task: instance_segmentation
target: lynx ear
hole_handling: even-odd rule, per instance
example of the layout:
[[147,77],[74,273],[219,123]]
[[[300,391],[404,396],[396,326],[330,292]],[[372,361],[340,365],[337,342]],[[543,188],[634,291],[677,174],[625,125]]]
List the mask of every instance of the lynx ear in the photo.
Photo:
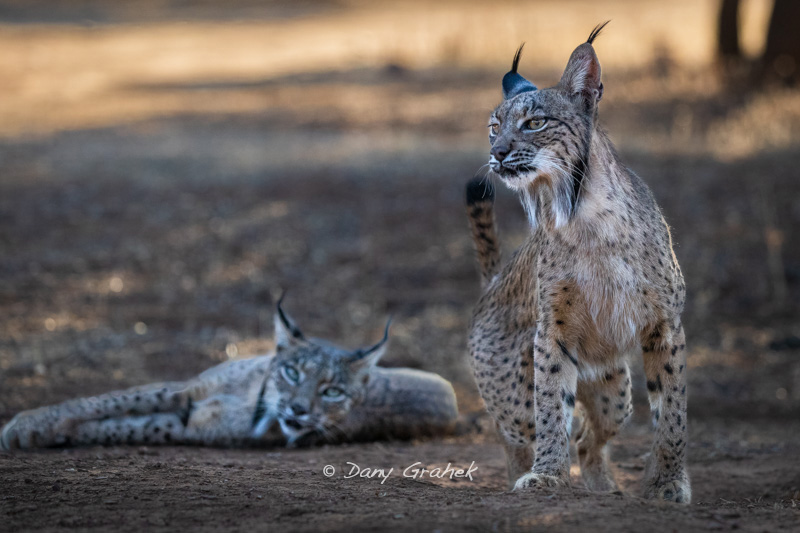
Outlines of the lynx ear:
[[594,104],[602,98],[603,92],[603,85],[601,81],[601,68],[592,44],[601,31],[609,21],[594,28],[587,41],[577,47],[572,53],[558,86],[570,95],[581,95],[587,104]]
[[517,72],[522,50],[524,46],[524,42],[516,52],[513,60],[511,70],[505,74],[502,80],[502,86],[504,99],[507,100],[525,92],[536,91],[537,87],[519,74]]
[[277,349],[285,349],[305,341],[305,337],[293,321],[283,310],[281,304],[286,293],[282,294],[277,303],[276,312],[274,319],[275,335],[275,340]]
[[350,354],[349,361],[351,369],[357,372],[363,372],[376,365],[385,352],[387,347],[389,330],[391,323],[391,318],[389,318],[386,324],[383,338],[377,343],[370,347],[357,350]]

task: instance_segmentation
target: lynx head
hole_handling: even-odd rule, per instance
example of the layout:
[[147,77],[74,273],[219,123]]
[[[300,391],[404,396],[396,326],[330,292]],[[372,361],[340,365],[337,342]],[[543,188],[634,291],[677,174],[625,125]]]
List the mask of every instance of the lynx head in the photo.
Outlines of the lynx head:
[[261,416],[254,416],[254,427],[258,425],[258,417],[279,425],[289,444],[293,444],[301,438],[312,433],[335,437],[338,424],[353,407],[361,402],[365,396],[371,370],[385,352],[390,322],[387,322],[383,337],[376,345],[354,350],[343,349],[322,340],[306,337],[284,311],[279,300],[275,317],[275,330],[276,352],[270,367],[262,392],[263,403]]
[[511,71],[504,76],[502,83],[504,100],[491,115],[489,122],[489,138],[491,145],[489,166],[509,188],[519,191],[531,224],[536,225],[541,206],[540,186],[548,189],[555,227],[559,227],[566,223],[574,212],[581,186],[586,170],[598,103],[603,95],[600,66],[592,44],[607,22],[593,29],[587,41],[575,49],[558,84],[547,89],[540,89],[517,73],[522,47],[518,49],[513,61]]

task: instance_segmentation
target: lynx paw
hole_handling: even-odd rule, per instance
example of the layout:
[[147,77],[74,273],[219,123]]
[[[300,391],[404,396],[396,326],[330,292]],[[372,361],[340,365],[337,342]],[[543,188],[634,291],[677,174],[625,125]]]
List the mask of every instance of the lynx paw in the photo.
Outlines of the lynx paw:
[[647,485],[644,493],[645,498],[687,504],[691,503],[691,491],[689,479],[685,476],[681,479],[674,479],[666,482],[658,483],[652,483]]
[[545,487],[553,488],[560,487],[565,487],[569,484],[567,480],[560,477],[546,474],[542,474],[533,472],[529,472],[518,479],[515,484],[513,490],[518,491],[524,490],[532,488]]
[[60,431],[48,424],[42,418],[37,411],[27,411],[18,414],[3,427],[0,433],[0,450],[23,449],[38,447],[46,447],[64,443],[58,441],[63,438]]
[[31,428],[25,429],[24,418],[21,418],[21,415],[17,415],[3,427],[0,436],[0,450],[6,451],[13,449],[27,448],[32,447],[35,435]]

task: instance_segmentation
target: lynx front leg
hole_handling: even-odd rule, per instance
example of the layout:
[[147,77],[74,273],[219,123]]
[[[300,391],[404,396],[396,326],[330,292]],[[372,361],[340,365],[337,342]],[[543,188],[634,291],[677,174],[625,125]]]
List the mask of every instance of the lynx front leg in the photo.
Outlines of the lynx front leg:
[[537,333],[535,343],[534,360],[536,368],[534,383],[536,440],[535,445],[535,457],[532,471],[518,479],[515,485],[515,490],[538,486],[555,486],[568,485],[570,480],[569,435],[571,429],[577,381],[577,360],[561,340],[551,335]]
[[650,402],[655,424],[655,439],[645,472],[645,497],[690,504],[691,498],[690,482],[685,466],[685,452],[687,440],[686,393],[686,363],[685,338],[680,319],[676,318],[673,324],[664,323],[653,329],[643,340],[644,365]]

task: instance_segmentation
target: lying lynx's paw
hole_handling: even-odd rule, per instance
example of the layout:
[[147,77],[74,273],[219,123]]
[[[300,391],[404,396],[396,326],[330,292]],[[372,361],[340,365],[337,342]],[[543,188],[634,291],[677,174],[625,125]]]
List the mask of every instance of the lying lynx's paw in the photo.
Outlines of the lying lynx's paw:
[[556,476],[545,474],[541,474],[533,472],[529,472],[518,479],[516,482],[513,491],[519,491],[533,488],[548,487],[552,488],[561,487],[565,487],[569,485],[569,481],[565,479]]
[[55,425],[46,418],[43,411],[37,409],[20,413],[5,425],[0,433],[0,450],[23,449],[38,447],[47,447],[62,444],[66,441],[66,429],[65,424]]
[[33,428],[30,424],[25,424],[24,412],[17,415],[3,427],[0,436],[0,449],[5,451],[13,449],[28,448],[32,446],[35,436]]

